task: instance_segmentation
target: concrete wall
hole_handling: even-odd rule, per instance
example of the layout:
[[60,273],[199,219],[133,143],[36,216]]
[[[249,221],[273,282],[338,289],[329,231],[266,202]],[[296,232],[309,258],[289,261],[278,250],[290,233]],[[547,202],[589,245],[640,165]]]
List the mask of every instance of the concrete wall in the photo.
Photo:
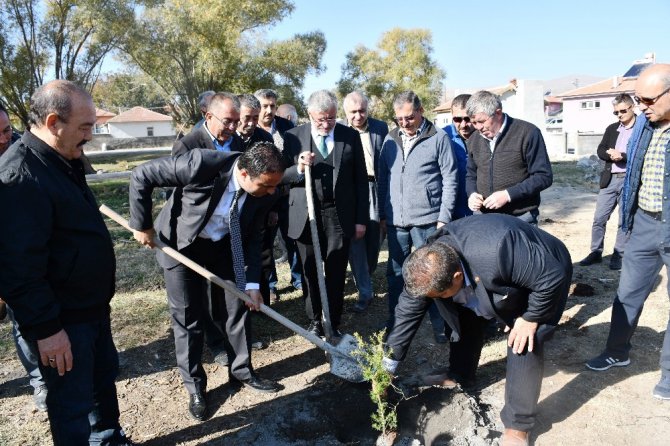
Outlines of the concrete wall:
[[94,135],[92,141],[86,144],[85,149],[87,151],[101,151],[104,143],[106,150],[112,150],[136,148],[149,148],[172,147],[176,139],[176,136],[149,137],[137,138],[115,138],[110,135],[102,134],[98,135]]
[[148,137],[147,127],[153,127],[153,137],[170,136],[176,135],[172,122],[160,121],[162,122],[119,123],[108,122],[110,135],[115,138],[131,138]]

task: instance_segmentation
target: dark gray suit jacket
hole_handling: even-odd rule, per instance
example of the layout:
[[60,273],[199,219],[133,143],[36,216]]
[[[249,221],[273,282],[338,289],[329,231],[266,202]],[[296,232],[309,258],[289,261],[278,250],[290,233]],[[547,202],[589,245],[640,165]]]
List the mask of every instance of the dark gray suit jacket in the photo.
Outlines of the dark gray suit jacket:
[[[456,250],[472,283],[480,308],[493,315],[511,328],[516,318],[522,317],[527,321],[556,326],[560,319],[569,289],[572,273],[572,262],[568,250],[560,240],[532,225],[526,223],[515,217],[503,214],[485,214],[471,216],[446,224],[428,242],[439,242],[448,244]],[[431,302],[435,302],[440,313],[452,330],[452,342],[460,340],[460,327],[455,303],[450,299],[431,299],[421,296],[411,296],[403,289],[396,310],[396,321],[387,341],[394,358],[402,360]]]
[[[193,149],[182,155],[156,159],[143,164],[133,170],[130,187],[130,226],[137,230],[145,230],[154,227],[160,239],[175,249],[180,250],[190,245],[205,227],[228,186],[239,152],[221,152],[204,149]],[[261,268],[261,246],[265,216],[277,197],[276,194],[263,197],[246,196],[240,215],[240,222],[245,259],[247,282],[259,283]],[[176,194],[169,198],[153,224],[151,195],[154,187],[180,187],[184,193],[177,199]],[[178,262],[166,256],[158,256],[159,263],[165,268],[174,267]]]
[[372,148],[374,149],[374,167],[375,175],[377,175],[378,169],[379,156],[385,139],[388,134],[388,126],[385,122],[371,118],[368,118],[368,130],[370,134]]
[[[333,150],[334,174],[333,182],[336,210],[340,225],[346,237],[354,237],[356,224],[367,225],[369,217],[369,206],[367,176],[363,151],[360,138],[357,131],[337,123],[334,130],[334,138],[335,144]],[[288,235],[294,239],[299,238],[305,227],[308,217],[304,175],[297,172],[298,156],[302,151],[315,151],[311,134],[311,124],[308,123],[287,131],[284,135],[284,145],[283,154],[288,166],[285,172],[283,182],[290,184],[289,209],[289,224]]]

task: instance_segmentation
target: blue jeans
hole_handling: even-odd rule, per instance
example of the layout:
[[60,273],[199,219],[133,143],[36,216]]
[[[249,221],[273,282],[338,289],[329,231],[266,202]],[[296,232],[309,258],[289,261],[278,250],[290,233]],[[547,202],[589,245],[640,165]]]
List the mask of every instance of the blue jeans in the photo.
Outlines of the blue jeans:
[[[660,242],[663,238],[664,228],[667,224],[651,217],[638,209],[634,217],[634,223],[623,259],[621,274],[617,294],[613,302],[610,329],[605,352],[609,355],[619,359],[627,359],[631,348],[630,341],[636,328],[645,302],[653,288],[657,275],[665,264],[666,271],[670,271],[670,254]],[[670,319],[666,328],[660,359],[660,366],[663,376],[670,375]],[[670,296],[670,284],[667,291]]]
[[45,384],[39,368],[39,353],[35,344],[26,340],[22,335],[14,318],[13,312],[9,306],[7,306],[7,312],[12,324],[12,332],[17,352],[19,359],[29,376],[31,386],[36,389]]
[[[389,256],[387,267],[389,318],[387,323],[388,331],[392,328],[395,322],[395,308],[398,303],[399,296],[403,289],[404,285],[404,280],[402,274],[402,267],[405,260],[409,255],[413,247],[419,248],[425,245],[427,238],[436,231],[436,224],[428,224],[430,225],[406,227],[387,226],[388,249]],[[445,324],[434,303],[429,306],[429,314],[433,329],[437,333],[444,334]]]
[[52,436],[55,446],[98,445],[102,446],[121,444],[126,440],[119,424],[119,410],[115,382],[119,370],[118,354],[112,338],[109,316],[101,320],[64,326],[70,342],[73,358],[73,369],[60,377],[56,368],[40,366],[41,371],[48,388],[47,405]]

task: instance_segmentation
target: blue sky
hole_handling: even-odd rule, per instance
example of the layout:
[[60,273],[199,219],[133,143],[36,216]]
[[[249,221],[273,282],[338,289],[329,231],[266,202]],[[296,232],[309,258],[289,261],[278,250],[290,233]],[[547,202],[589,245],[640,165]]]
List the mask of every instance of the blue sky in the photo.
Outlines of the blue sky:
[[295,0],[295,12],[277,25],[264,33],[268,39],[285,39],[295,34],[319,30],[325,33],[327,48],[323,60],[328,70],[319,76],[308,76],[303,93],[307,95],[318,88],[334,88],[340,76],[346,53],[361,44],[369,48],[375,48],[382,33],[394,27],[431,29],[433,35],[433,57],[447,74],[445,84],[448,89],[491,87],[504,84],[512,78],[546,80],[575,74],[607,77],[624,74],[634,60],[642,58],[647,52],[655,52],[657,62],[670,62],[670,0],[649,0],[641,2],[614,0],[566,0],[448,1],[343,0],[329,3],[316,0]]

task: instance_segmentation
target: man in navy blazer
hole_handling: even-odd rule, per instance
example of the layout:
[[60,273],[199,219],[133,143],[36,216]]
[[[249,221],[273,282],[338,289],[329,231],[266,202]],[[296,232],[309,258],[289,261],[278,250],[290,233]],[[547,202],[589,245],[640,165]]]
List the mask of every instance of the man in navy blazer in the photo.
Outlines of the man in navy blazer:
[[[140,165],[133,171],[130,189],[130,225],[134,230],[135,238],[144,245],[152,247],[155,234],[167,244],[224,279],[235,279],[233,251],[229,227],[229,217],[234,195],[240,194],[238,205],[242,244],[246,274],[246,292],[255,303],[249,307],[257,311],[262,301],[258,288],[261,271],[261,245],[266,214],[276,200],[275,191],[284,171],[284,161],[274,145],[267,143],[259,143],[243,153],[193,149],[180,156],[156,159]],[[190,395],[189,410],[193,418],[202,421],[207,417],[206,390],[207,378],[201,362],[203,343],[202,319],[205,311],[206,280],[179,262],[159,251],[158,262],[163,267],[175,341],[177,364],[186,388]],[[212,301],[220,303],[221,317],[225,323],[231,382],[240,382],[258,391],[273,392],[279,390],[278,384],[258,377],[251,366],[250,355],[250,328],[247,309],[240,300],[213,286]],[[172,195],[153,223],[151,194],[155,187],[176,187],[181,189],[181,194]]]
[[304,274],[303,293],[306,300],[306,313],[311,322],[309,330],[318,335],[324,335],[321,320],[322,310],[313,245],[308,215],[304,170],[306,164],[311,166],[315,212],[325,273],[325,279],[332,326],[337,336],[343,305],[344,287],[350,240],[364,237],[368,218],[368,189],[363,151],[358,133],[349,127],[336,123],[337,109],[337,97],[326,89],[312,93],[308,101],[309,123],[285,132],[283,154],[288,166],[283,182],[290,184],[288,236],[296,240]]
[[388,132],[388,126],[385,122],[371,118],[368,114],[368,99],[364,93],[357,91],[349,93],[344,99],[343,105],[348,125],[359,133],[364,153],[369,193],[369,221],[367,225],[365,236],[361,239],[351,241],[349,257],[349,262],[358,292],[358,301],[352,309],[356,312],[364,312],[373,299],[373,293],[371,277],[376,268],[382,239],[380,231],[378,202],[377,197],[377,178],[379,154]]
[[501,444],[527,444],[529,432],[534,426],[543,373],[544,343],[551,338],[564,310],[572,274],[572,263],[568,250],[560,240],[530,224],[512,216],[500,214],[475,215],[449,223],[436,232],[428,244],[410,254],[402,268],[406,287],[401,295],[396,312],[396,322],[387,339],[391,357],[385,359],[386,368],[392,372],[405,356],[411,340],[416,333],[431,302],[435,302],[440,313],[452,330],[452,345],[463,344],[463,349],[450,352],[450,369],[467,372],[469,367],[474,374],[484,342],[483,331],[487,324],[464,323],[464,313],[470,313],[466,321],[474,318],[497,319],[509,329],[508,344],[505,405],[500,413],[505,430]]

